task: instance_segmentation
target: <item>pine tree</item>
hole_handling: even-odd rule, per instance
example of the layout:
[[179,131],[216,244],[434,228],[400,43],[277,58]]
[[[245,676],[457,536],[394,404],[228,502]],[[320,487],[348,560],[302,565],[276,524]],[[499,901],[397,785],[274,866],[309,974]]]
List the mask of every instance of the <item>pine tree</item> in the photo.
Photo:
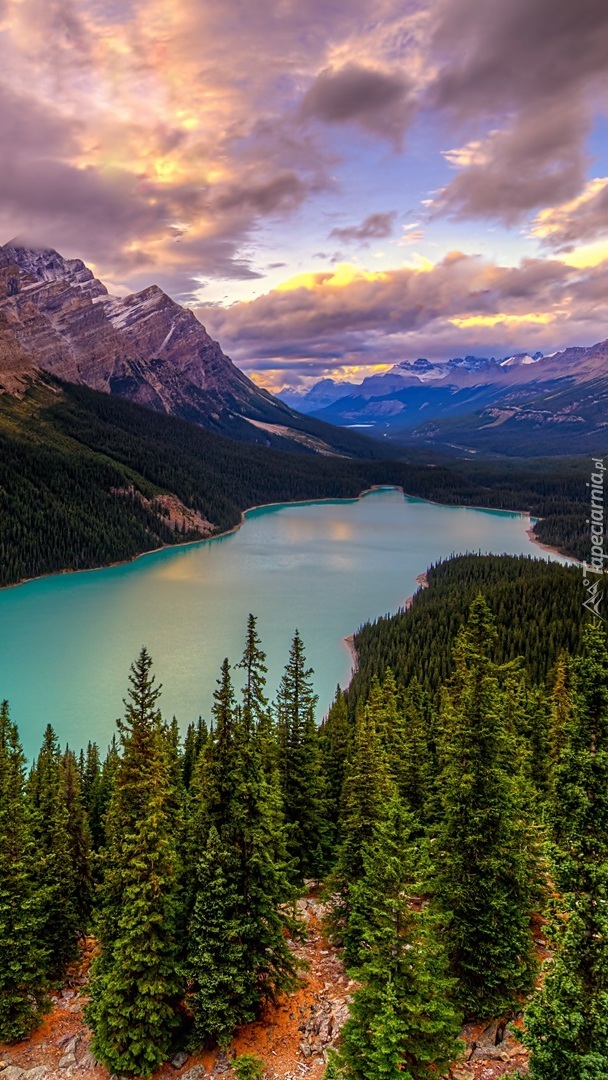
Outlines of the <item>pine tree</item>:
[[82,797],[87,814],[93,850],[97,853],[103,844],[104,837],[102,820],[105,809],[102,805],[102,774],[99,749],[96,743],[89,741],[85,755],[81,752],[82,765],[79,765]]
[[67,826],[69,850],[73,876],[74,904],[77,915],[79,932],[83,933],[86,929],[91,915],[93,892],[92,869],[91,836],[81,788],[80,777],[76,757],[68,747],[65,752],[62,763],[63,787],[67,812]]
[[[339,827],[339,843],[336,866],[330,881],[333,898],[330,923],[336,936],[340,939],[348,926],[352,905],[351,889],[364,873],[363,853],[385,811],[387,802],[395,792],[395,785],[391,779],[384,752],[371,710],[367,707],[358,713],[342,791]],[[351,927],[350,960],[354,958],[358,945],[354,940]]]
[[551,719],[549,741],[553,765],[557,764],[560,760],[566,737],[566,731],[570,718],[572,703],[570,693],[570,660],[566,653],[559,657],[555,673],[555,678],[551,700]]
[[325,778],[327,815],[335,830],[338,822],[341,796],[350,744],[350,727],[345,695],[339,685],[330,709],[319,730],[319,740],[323,770]]
[[188,1001],[194,1018],[193,1032],[195,1043],[216,1042],[223,1048],[227,1046],[236,1027],[244,1022],[254,1020],[259,1003],[247,965],[246,951],[242,933],[242,899],[237,891],[240,878],[238,854],[233,847],[222,843],[216,828],[212,826],[196,871],[196,897],[188,935],[189,941],[187,974],[193,989]]
[[531,835],[525,824],[520,787],[514,768],[517,761],[517,739],[509,733],[510,718],[505,715],[496,669],[490,657],[496,633],[491,613],[481,595],[472,604],[467,625],[459,633],[454,652],[455,673],[450,688],[444,695],[441,719],[443,733],[440,749],[442,769],[438,783],[442,816],[433,847],[435,858],[437,895],[447,923],[450,959],[459,984],[459,999],[468,1015],[483,1017],[499,1015],[513,1006],[517,994],[530,988],[533,967],[529,919],[533,892],[533,860]]
[[261,642],[257,629],[257,618],[249,613],[247,625],[245,648],[241,662],[237,666],[245,675],[242,691],[242,721],[247,731],[257,733],[260,752],[267,781],[274,789],[280,782],[277,737],[276,727],[266,692],[266,655],[261,646]]
[[[549,811],[554,843],[552,866],[555,882],[562,895],[555,927],[555,952],[543,986],[526,1012],[526,1043],[531,1048],[530,1076],[536,1080],[599,1080],[608,1074],[608,650],[604,630],[593,624],[586,630],[582,656],[572,663],[572,688],[558,728],[560,749]],[[563,684],[558,671],[558,684],[563,701]]]
[[450,999],[455,981],[448,976],[447,961],[437,921],[420,896],[418,879],[419,855],[414,838],[419,827],[415,817],[393,796],[363,850],[363,875],[353,887],[349,929],[359,943],[354,973],[361,986],[355,993],[348,1020],[343,1030],[337,1063],[343,1076],[357,1080],[436,1080],[463,1049],[458,1039],[461,1021]]
[[265,654],[261,647],[261,643],[257,629],[257,621],[255,615],[249,614],[247,623],[246,642],[243,656],[238,668],[244,672],[245,679],[243,689],[243,721],[247,729],[253,730],[267,725],[269,720],[269,711],[268,700],[265,694],[266,677],[267,671]]
[[198,722],[189,724],[185,735],[182,759],[182,776],[184,787],[188,791],[192,781],[192,777],[199,757],[208,739],[208,732],[205,723],[199,715]]
[[24,789],[24,761],[16,726],[10,719],[8,704],[5,700],[0,707],[0,1019],[0,1042],[13,1042],[25,1038],[39,1022],[46,999],[48,961],[40,937],[45,899],[45,893],[37,887],[34,872],[35,851],[32,840],[30,816]]
[[48,725],[45,731],[42,748],[28,778],[27,789],[32,810],[33,836],[37,854],[38,882],[45,895],[45,919],[40,931],[40,941],[48,956],[48,975],[53,979],[62,978],[66,965],[76,956],[78,932],[82,928],[80,924],[77,873],[73,863],[64,770],[58,742],[52,727]]
[[289,829],[289,850],[296,866],[299,879],[322,874],[326,865],[329,840],[326,818],[326,797],[315,712],[317,700],[312,687],[312,669],[306,667],[304,647],[297,629],[291,644],[289,657],[277,696],[276,707],[280,774],[285,816]]
[[395,775],[398,791],[406,806],[410,807],[420,822],[424,823],[428,821],[432,813],[433,805],[432,794],[436,767],[431,740],[432,723],[429,702],[417,679],[413,679],[404,694],[402,706],[404,735],[402,757]]
[[151,673],[151,659],[144,648],[131,668],[129,693],[124,722],[119,722],[122,753],[117,765],[115,782],[107,817],[107,845],[99,929],[101,952],[93,967],[87,1019],[93,1030],[92,1052],[113,1072],[147,1078],[166,1058],[178,1023],[177,1008],[181,995],[175,929],[179,911],[178,894],[179,869],[172,823],[172,794],[167,765],[166,737],[157,703],[160,692]]
[[[296,932],[296,923],[287,906],[295,897],[288,878],[284,823],[276,790],[267,779],[263,761],[261,732],[236,704],[228,661],[223,663],[213,708],[214,726],[192,781],[192,818],[203,855],[197,870],[193,911],[188,934],[189,948],[187,966],[191,980],[191,1004],[198,1038],[226,1040],[235,1026],[253,1018],[265,1002],[270,1001],[292,984],[297,964],[287,945],[286,934]],[[220,947],[222,926],[230,926],[230,940]],[[240,958],[239,978],[233,977],[236,957]],[[207,966],[205,957],[213,954],[214,966]],[[215,868],[212,855],[220,860]]]
[[119,754],[116,736],[114,734],[108,748],[107,753],[101,768],[98,789],[95,795],[94,809],[92,811],[96,825],[96,830],[98,838],[97,851],[105,847],[107,838],[106,833],[106,818],[114,790],[119,761]]

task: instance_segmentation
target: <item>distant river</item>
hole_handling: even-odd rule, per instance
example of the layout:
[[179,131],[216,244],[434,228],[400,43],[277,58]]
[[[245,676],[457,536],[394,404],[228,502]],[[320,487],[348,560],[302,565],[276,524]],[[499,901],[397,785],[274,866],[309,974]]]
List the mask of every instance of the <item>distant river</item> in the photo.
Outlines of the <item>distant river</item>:
[[159,551],[121,566],[81,573],[54,575],[0,592],[0,698],[8,698],[28,756],[37,751],[45,724],[51,721],[60,738],[77,750],[92,738],[104,749],[122,712],[130,663],[144,643],[153,657],[155,673],[164,686],[161,704],[165,717],[177,716],[183,728],[200,714],[208,718],[220,665],[225,655],[235,664],[241,657],[247,613],[256,613],[269,668],[268,685],[273,695],[284,667],[294,629],[300,629],[319,696],[319,716],[328,708],[337,683],[346,684],[352,663],[344,639],[364,622],[399,608],[416,589],[416,577],[432,562],[455,553],[480,552],[541,555],[540,549],[527,538],[528,518],[519,514],[436,505],[384,487],[357,499],[276,505],[248,512],[243,527],[235,533],[191,546]]

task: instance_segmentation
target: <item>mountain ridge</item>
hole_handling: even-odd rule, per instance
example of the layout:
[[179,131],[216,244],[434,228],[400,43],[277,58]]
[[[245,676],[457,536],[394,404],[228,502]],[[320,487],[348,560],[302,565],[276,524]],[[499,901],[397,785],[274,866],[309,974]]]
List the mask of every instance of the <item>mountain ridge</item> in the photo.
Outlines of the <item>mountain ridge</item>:
[[0,249],[0,391],[20,394],[40,369],[65,381],[81,384],[193,422],[209,430],[243,441],[303,452],[375,457],[380,455],[366,439],[331,429],[315,419],[307,419],[249,380],[233,363],[190,309],[181,307],[155,284],[127,297],[113,297],[81,259],[66,259],[53,249],[34,249],[14,240]]
[[[434,365],[423,357],[413,362],[404,361],[382,374],[373,374],[340,397],[336,383],[332,388],[332,400],[322,408],[312,410],[310,414],[329,423],[368,428],[375,437],[381,434],[393,441],[462,449],[470,446],[477,452],[502,453],[558,453],[587,452],[608,439],[608,425],[602,417],[608,413],[608,339],[588,347],[576,346],[549,355],[518,353],[500,360],[469,356]],[[304,398],[300,407],[306,412],[308,404]],[[308,397],[314,404],[314,386]]]

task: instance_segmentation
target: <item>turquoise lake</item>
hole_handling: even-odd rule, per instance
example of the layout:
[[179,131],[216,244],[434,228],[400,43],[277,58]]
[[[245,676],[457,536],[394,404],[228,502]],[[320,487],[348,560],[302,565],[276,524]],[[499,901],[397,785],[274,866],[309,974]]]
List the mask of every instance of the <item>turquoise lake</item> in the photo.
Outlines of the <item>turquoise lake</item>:
[[416,578],[429,564],[454,553],[479,552],[544,555],[526,534],[529,518],[517,514],[437,505],[403,495],[395,489],[376,489],[359,499],[277,505],[248,512],[243,527],[235,533],[196,545],[154,552],[125,565],[83,573],[54,575],[0,592],[0,697],[8,699],[27,755],[37,752],[46,723],[52,723],[61,741],[78,750],[91,738],[104,749],[122,712],[129,665],[144,643],[151,653],[157,678],[163,685],[161,704],[165,717],[176,715],[183,728],[200,714],[208,718],[220,665],[226,655],[233,664],[241,658],[247,614],[254,612],[268,659],[268,690],[274,694],[284,667],[294,629],[300,629],[319,698],[319,717],[327,709],[338,682],[345,686],[351,669],[350,653],[344,639],[366,621],[395,610],[417,589]]

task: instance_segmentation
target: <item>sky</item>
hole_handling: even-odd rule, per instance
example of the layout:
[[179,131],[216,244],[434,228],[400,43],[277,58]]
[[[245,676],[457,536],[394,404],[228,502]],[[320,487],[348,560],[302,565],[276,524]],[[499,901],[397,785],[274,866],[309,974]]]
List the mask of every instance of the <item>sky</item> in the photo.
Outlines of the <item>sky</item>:
[[608,338],[608,4],[601,0],[194,0],[0,0],[0,243],[17,236],[86,261],[112,292],[125,294],[155,283],[193,310],[241,368],[271,389],[309,384],[322,377],[357,380],[402,360],[559,349]]

